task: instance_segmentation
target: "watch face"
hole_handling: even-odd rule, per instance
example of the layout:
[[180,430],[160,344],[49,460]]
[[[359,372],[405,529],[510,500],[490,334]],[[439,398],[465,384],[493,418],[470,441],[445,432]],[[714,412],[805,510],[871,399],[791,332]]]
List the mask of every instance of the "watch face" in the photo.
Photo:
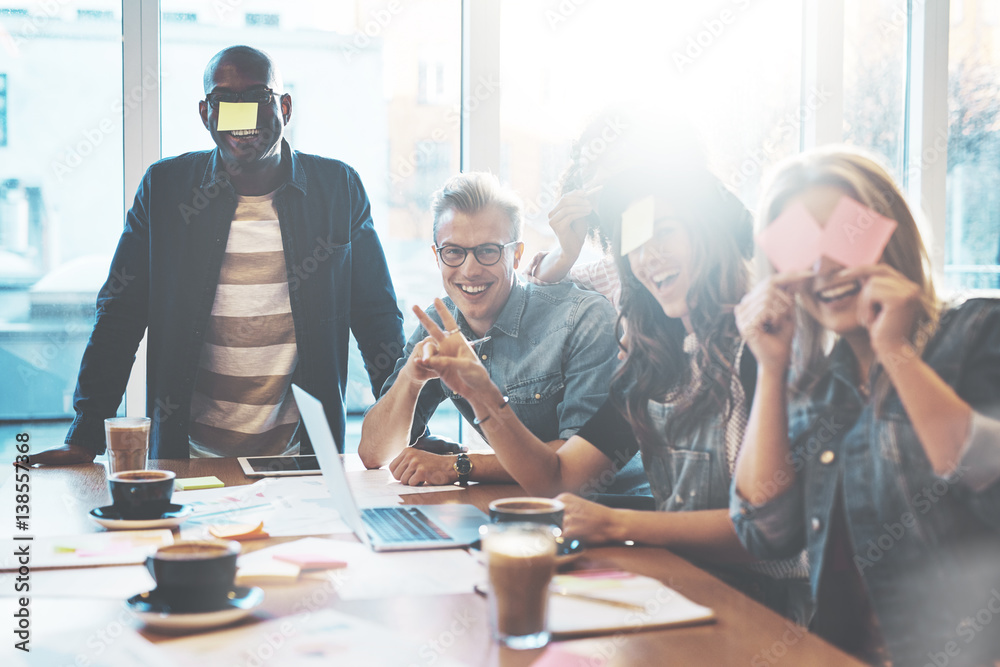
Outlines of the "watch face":
[[462,475],[467,474],[471,472],[472,467],[470,459],[466,456],[458,456],[454,466],[457,472]]

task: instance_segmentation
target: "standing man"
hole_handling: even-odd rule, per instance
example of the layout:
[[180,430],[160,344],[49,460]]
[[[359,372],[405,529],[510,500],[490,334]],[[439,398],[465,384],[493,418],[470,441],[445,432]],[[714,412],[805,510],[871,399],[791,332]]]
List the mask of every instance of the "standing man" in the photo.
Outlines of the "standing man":
[[283,91],[281,75],[267,54],[244,45],[227,48],[212,58],[204,72],[205,99],[199,102],[199,113],[217,148],[211,151],[189,153],[155,163],[147,170],[130,211],[106,282],[98,295],[96,323],[82,360],[74,401],[76,416],[63,446],[31,457],[34,463],[65,464],[90,461],[105,449],[103,420],[116,415],[140,340],[147,329],[147,414],[152,417],[151,458],[284,454],[309,450],[289,386],[294,381],[324,402],[335,437],[343,443],[349,331],[355,332],[376,397],[403,349],[401,319],[381,246],[374,230],[367,196],[356,171],[342,162],[292,151],[282,135],[292,113],[292,97]]
[[[575,433],[604,402],[616,363],[617,342],[614,335],[615,310],[605,298],[569,284],[539,285],[521,283],[515,272],[523,251],[521,209],[517,198],[488,173],[464,173],[451,179],[435,194],[433,208],[434,250],[448,297],[444,303],[459,325],[443,344],[467,345],[489,335],[489,339],[472,345],[492,379],[521,426],[555,449]],[[448,389],[422,361],[429,347],[437,345],[421,325],[413,335],[379,399],[364,418],[359,454],[368,468],[389,464],[393,475],[405,484],[443,484],[469,481],[508,481],[512,479],[492,454],[439,454],[408,446],[420,436],[440,402],[451,398],[465,418],[483,433],[468,401]],[[440,326],[441,319],[432,306],[426,313]]]

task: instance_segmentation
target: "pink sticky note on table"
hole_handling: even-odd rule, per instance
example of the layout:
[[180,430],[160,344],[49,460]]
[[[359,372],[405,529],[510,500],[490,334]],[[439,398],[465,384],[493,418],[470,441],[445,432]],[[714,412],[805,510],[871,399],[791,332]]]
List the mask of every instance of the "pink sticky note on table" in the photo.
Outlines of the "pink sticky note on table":
[[788,208],[757,235],[756,241],[776,269],[781,272],[803,270],[811,268],[821,253],[821,243],[823,236],[823,231],[803,204],[797,203]]
[[896,221],[882,215],[847,196],[843,196],[838,203],[829,217],[823,232],[822,243],[822,254],[847,267],[854,267],[877,263],[881,256],[886,245],[897,227]]
[[582,655],[576,652],[569,647],[559,644],[552,644],[547,647],[545,651],[532,665],[532,667],[586,667],[592,663],[592,655]]

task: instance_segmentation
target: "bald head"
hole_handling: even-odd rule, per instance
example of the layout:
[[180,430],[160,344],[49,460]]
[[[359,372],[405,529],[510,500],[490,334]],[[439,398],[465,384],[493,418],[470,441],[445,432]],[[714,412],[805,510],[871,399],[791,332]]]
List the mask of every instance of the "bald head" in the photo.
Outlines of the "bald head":
[[207,95],[215,86],[217,70],[233,67],[243,72],[253,73],[266,82],[269,88],[276,91],[282,91],[283,85],[280,73],[268,54],[252,47],[240,45],[226,48],[213,56],[206,67],[203,79],[204,91]]

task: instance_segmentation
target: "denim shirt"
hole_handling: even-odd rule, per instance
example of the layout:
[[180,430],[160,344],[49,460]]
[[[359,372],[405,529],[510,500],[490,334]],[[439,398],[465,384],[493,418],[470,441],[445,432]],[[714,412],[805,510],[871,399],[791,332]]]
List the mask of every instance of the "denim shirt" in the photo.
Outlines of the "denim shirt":
[[[973,665],[1000,657],[1000,630],[984,626],[985,615],[1000,622],[1000,484],[994,474],[991,483],[971,485],[965,457],[955,474],[946,479],[936,476],[897,394],[889,392],[880,415],[858,390],[856,361],[847,343],[841,340],[831,353],[829,371],[808,396],[789,402],[791,450],[787,459],[797,473],[794,487],[760,506],[751,505],[732,490],[731,513],[738,535],[749,551],[759,558],[779,558],[807,547],[813,591],[816,595],[826,563],[834,504],[840,489],[854,563],[865,584],[882,636],[895,665],[923,665],[942,655],[950,665]],[[1000,412],[1000,302],[977,298],[945,313],[922,359],[976,411],[974,419],[996,428]],[[873,387],[882,369],[874,370]]]
[[[147,415],[152,418],[151,457],[187,459],[191,400],[200,355],[236,204],[236,195],[217,150],[184,154],[152,164],[139,186],[105,284],[98,295],[96,322],[82,360],[74,400],[76,415],[65,442],[104,452],[104,419],[114,415],[122,398],[140,340],[147,329]],[[349,329],[355,333],[376,396],[401,354],[403,342],[401,318],[382,249],[373,226],[368,198],[355,170],[340,161],[294,152],[282,141],[282,163],[288,170],[286,182],[276,191],[275,202],[281,232],[299,361],[293,380],[322,401],[335,438],[342,444],[345,431],[344,397],[347,379]],[[303,433],[303,450],[310,451]]]
[[[544,442],[571,437],[604,402],[617,361],[617,342],[614,336],[615,311],[609,302],[598,294],[581,290],[572,284],[536,285],[516,280],[508,299],[493,325],[486,333],[491,339],[475,347],[492,380],[508,399],[508,404],[528,430]],[[467,401],[448,389],[438,378],[425,383],[418,398],[411,433],[411,443],[419,437],[439,404],[450,398],[464,417],[472,424],[475,414]],[[410,338],[394,372],[383,388],[383,395],[391,388],[415,345],[428,335],[421,325]],[[477,338],[450,298],[444,300],[467,339]],[[440,325],[440,319],[432,306],[425,312]]]

